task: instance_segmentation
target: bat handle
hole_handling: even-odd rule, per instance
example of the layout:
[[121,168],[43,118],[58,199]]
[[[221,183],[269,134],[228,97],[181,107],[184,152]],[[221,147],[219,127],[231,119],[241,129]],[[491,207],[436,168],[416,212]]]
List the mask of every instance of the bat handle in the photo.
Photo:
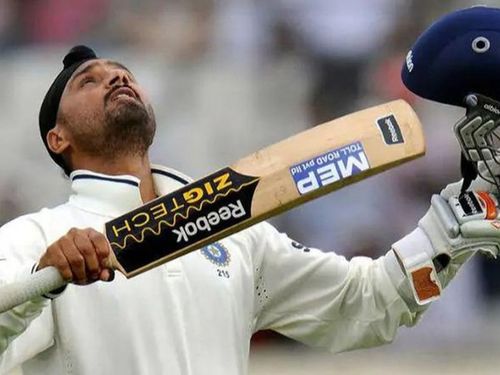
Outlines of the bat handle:
[[36,297],[41,296],[61,287],[66,284],[59,272],[55,267],[46,267],[32,274],[25,278],[12,283],[0,286],[0,314],[11,309]]

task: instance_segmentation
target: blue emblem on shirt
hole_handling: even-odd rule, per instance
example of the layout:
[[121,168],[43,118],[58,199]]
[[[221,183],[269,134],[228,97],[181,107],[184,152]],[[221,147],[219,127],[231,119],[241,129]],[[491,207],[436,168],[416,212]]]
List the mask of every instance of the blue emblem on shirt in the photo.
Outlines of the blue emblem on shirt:
[[222,267],[228,266],[230,261],[230,254],[226,248],[219,242],[214,243],[209,245],[205,247],[201,250],[202,254],[211,262],[216,265]]

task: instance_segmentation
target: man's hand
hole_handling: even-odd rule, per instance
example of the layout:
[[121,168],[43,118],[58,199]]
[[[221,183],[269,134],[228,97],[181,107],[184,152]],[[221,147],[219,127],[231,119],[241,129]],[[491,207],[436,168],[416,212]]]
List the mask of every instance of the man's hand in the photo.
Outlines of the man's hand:
[[[442,209],[439,216],[441,224],[450,229],[452,220],[456,220],[454,225],[459,231],[455,233],[448,232],[449,249],[453,258],[465,262],[474,252],[481,252],[496,257],[500,250],[500,210],[498,198],[499,194],[497,187],[479,176],[472,183],[469,191],[461,196],[462,181],[451,184],[441,191],[440,197],[433,198],[437,204],[438,200],[443,205],[448,204],[452,210],[448,210],[448,216]],[[480,161],[478,168],[482,175],[488,175],[486,165]],[[499,167],[494,163],[490,163],[490,169],[496,174],[500,173]]]
[[66,281],[81,285],[88,284],[98,280],[109,281],[113,279],[114,273],[109,267],[108,259],[111,251],[110,246],[105,236],[101,233],[91,228],[85,229],[79,229],[73,228],[65,235],[48,247],[46,251],[39,260],[38,270],[50,266],[56,267],[62,276]]
[[452,196],[447,200],[441,195],[434,195],[432,199],[431,208],[425,216],[419,221],[419,226],[427,235],[433,246],[435,263],[438,267],[439,276],[444,287],[453,278],[460,267],[476,252],[481,252],[496,257],[500,249],[500,231],[497,227],[500,223],[496,220],[498,213],[498,201],[491,193],[483,191],[479,192],[470,191],[461,196]]
[[495,196],[497,192],[496,186],[478,177],[472,184],[470,191],[460,196],[461,182],[448,185],[440,194],[432,197],[431,206],[425,216],[419,221],[417,229],[396,243],[392,247],[409,280],[415,301],[422,305],[432,301],[440,296],[442,288],[446,287],[464,263],[478,251],[496,257],[500,250],[500,212],[498,200]]

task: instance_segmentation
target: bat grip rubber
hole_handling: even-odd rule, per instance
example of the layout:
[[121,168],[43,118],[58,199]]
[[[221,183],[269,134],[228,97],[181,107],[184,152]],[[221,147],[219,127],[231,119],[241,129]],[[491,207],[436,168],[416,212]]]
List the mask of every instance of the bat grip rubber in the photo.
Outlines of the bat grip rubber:
[[12,283],[0,286],[0,313],[7,311],[21,304],[48,293],[65,285],[66,283],[61,276],[58,270],[54,267],[47,267],[34,273],[25,278]]

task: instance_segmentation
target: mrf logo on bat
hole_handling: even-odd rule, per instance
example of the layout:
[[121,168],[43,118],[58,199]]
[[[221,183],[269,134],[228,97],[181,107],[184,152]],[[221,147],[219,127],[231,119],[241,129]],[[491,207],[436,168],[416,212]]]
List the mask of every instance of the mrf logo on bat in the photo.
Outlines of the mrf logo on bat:
[[290,172],[296,185],[298,192],[302,195],[308,193],[335,182],[354,175],[366,170],[370,168],[370,166],[361,142],[354,142],[343,147],[335,149],[323,154],[304,161],[295,165],[290,168]]
[[120,263],[126,270],[140,267],[168,255],[208,237],[213,232],[219,232],[251,217],[251,206],[253,194],[260,178],[239,174],[230,168],[226,168],[188,185],[174,192],[161,197],[135,210],[113,220],[106,224],[106,235]]

